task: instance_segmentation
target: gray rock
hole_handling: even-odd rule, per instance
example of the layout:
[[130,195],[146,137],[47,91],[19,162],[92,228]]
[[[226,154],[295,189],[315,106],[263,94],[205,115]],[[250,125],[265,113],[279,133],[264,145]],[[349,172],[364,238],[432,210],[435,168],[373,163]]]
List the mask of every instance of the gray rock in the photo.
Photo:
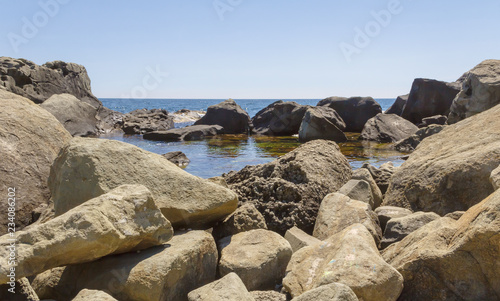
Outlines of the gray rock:
[[454,211],[456,212],[452,212],[445,215],[444,217],[450,218],[456,220],[460,219],[465,213],[465,211]]
[[383,238],[381,242],[381,249],[384,249],[390,245],[396,242],[400,241],[411,233],[422,227],[427,224],[441,217],[433,212],[415,212],[415,213],[402,217],[393,218],[388,221],[385,229]]
[[245,286],[245,285],[236,273],[230,273],[218,280],[192,291],[188,295],[188,300],[191,301],[255,301],[252,295],[248,291]]
[[274,291],[252,291],[251,294],[254,297],[255,301],[287,301],[287,296],[278,292]]
[[162,109],[153,109],[149,110],[145,109],[139,109],[131,112],[123,116],[123,131],[127,134],[141,134],[158,131],[165,131],[174,128],[174,119],[166,110]]
[[366,122],[360,137],[361,140],[367,140],[388,143],[395,142],[407,138],[415,133],[419,129],[414,124],[395,114],[379,114]]
[[296,134],[298,134],[301,123],[306,112],[310,106],[304,106],[300,105],[295,102],[284,102],[280,100],[271,104],[257,113],[252,119],[252,123],[254,127],[254,132],[261,135],[276,136],[290,136]]
[[330,97],[320,101],[316,106],[327,106],[335,110],[346,124],[345,132],[361,132],[367,121],[382,112],[381,106],[371,97],[353,97],[349,98],[339,97]]
[[286,231],[284,238],[290,243],[290,244],[294,253],[300,249],[304,247],[311,246],[321,242],[320,240],[306,233],[300,229],[296,227],[294,227]]
[[327,285],[323,285],[317,288],[310,290],[299,296],[291,300],[293,301],[358,301],[359,299],[349,286],[339,283],[332,283]]
[[337,142],[343,142],[347,141],[347,138],[341,129],[345,129],[345,124],[341,118],[336,112],[336,111],[328,107],[314,107],[308,109],[305,114],[299,129],[299,139],[301,142],[305,142],[317,139],[331,140]]
[[362,180],[367,182],[370,186],[373,199],[373,207],[371,208],[377,208],[381,205],[383,196],[381,191],[377,184],[368,170],[364,168],[359,168],[353,172],[352,179],[353,180]]
[[384,112],[386,114],[395,114],[399,116],[401,116],[402,113],[408,99],[409,95],[409,94],[406,95],[398,96],[395,102],[389,109]]
[[184,153],[180,151],[173,151],[175,152],[171,152],[161,155],[171,162],[181,167],[186,167],[190,162],[190,161]]
[[230,99],[213,106],[208,107],[206,114],[199,120],[195,122],[195,125],[218,125],[223,127],[226,134],[231,134],[250,133],[252,130],[252,123],[248,114],[232,99]]
[[253,204],[248,203],[243,205],[230,215],[222,222],[216,226],[213,230],[213,235],[216,240],[220,239],[227,236],[231,236],[235,234],[252,230],[257,229],[267,229],[267,224],[266,226],[265,220],[261,213],[257,210]]
[[194,125],[181,128],[172,129],[165,131],[155,131],[143,134],[143,138],[147,140],[158,141],[179,141],[186,140],[184,141],[202,140],[207,137],[215,136],[219,134],[223,134],[224,130],[221,126],[217,125]]
[[444,125],[431,125],[424,128],[419,129],[416,133],[405,139],[398,141],[394,146],[395,149],[401,152],[413,152],[423,139],[424,139],[440,132],[447,126]]
[[490,176],[490,181],[493,186],[494,190],[498,190],[500,187],[500,165],[499,167],[493,170]]
[[364,163],[361,167],[368,170],[377,184],[383,194],[385,194],[388,188],[390,179],[394,173],[397,169],[392,162],[388,162],[381,165],[380,168],[375,167],[368,163]]
[[371,187],[369,183],[363,180],[350,180],[343,186],[342,186],[338,192],[351,198],[352,199],[366,203],[370,206],[371,209],[375,209],[374,198],[372,192]]
[[380,224],[383,233],[383,230],[384,232],[388,221],[393,218],[397,218],[402,217],[409,215],[413,213],[411,210],[404,208],[392,206],[382,206],[380,207],[375,209],[375,213],[377,214]]
[[422,119],[422,123],[418,124],[418,127],[421,128],[428,127],[428,126],[436,124],[437,125],[444,125],[447,123],[448,117],[443,115],[437,115],[435,116],[427,117]]

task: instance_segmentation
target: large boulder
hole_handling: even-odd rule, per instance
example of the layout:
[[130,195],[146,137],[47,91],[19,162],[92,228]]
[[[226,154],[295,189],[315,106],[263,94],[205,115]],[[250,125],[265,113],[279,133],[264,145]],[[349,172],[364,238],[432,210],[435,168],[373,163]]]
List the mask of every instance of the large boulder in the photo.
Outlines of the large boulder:
[[262,229],[259,229],[237,234],[223,239],[218,242],[220,250],[219,272],[222,277],[232,272],[236,273],[241,279],[248,290],[259,290],[272,289],[279,284],[284,276],[287,265],[292,255],[292,249],[288,241],[276,233]]
[[392,106],[383,113],[388,114],[395,114],[399,116],[401,116],[402,113],[407,101],[408,101],[409,94],[406,95],[398,96],[396,100]]
[[493,192],[493,188],[489,181],[490,174],[500,163],[500,105],[492,109],[447,127],[440,132],[423,140],[405,163],[392,176],[389,189],[382,204],[407,208],[416,211],[432,211],[442,216],[448,213],[456,211],[464,211],[480,201]]
[[360,137],[361,140],[367,140],[388,143],[396,142],[409,137],[418,131],[418,127],[412,123],[397,115],[393,114],[379,114],[366,122]]
[[489,109],[499,104],[500,104],[500,60],[485,60],[464,75],[464,80],[460,92],[453,101],[450,112],[448,122],[452,124],[469,117]]
[[1,160],[0,177],[0,192],[4,199],[0,203],[0,210],[5,214],[0,223],[0,234],[7,234],[7,224],[11,222],[7,220],[8,201],[7,196],[15,197],[15,206],[16,210],[15,223],[18,231],[33,222],[32,211],[41,206],[47,206],[50,198],[50,192],[47,186],[47,181],[52,163],[63,146],[72,138],[67,131],[54,116],[28,99],[0,89],[0,156]]
[[69,300],[84,288],[89,288],[104,291],[120,301],[156,301],[171,300],[188,301],[188,293],[215,280],[218,256],[216,245],[210,234],[204,231],[193,231],[175,236],[165,245],[151,248],[141,251],[112,256],[108,256],[93,262],[49,270],[37,276],[31,284],[41,299]]
[[413,152],[423,139],[424,139],[440,132],[447,126],[443,125],[431,125],[420,129],[412,135],[402,140],[396,142],[394,146],[395,149],[401,152]]
[[353,301],[357,301],[359,300],[355,293],[346,285],[339,283],[332,283],[327,285],[323,285],[309,291],[308,291],[294,299],[291,301]]
[[344,142],[348,140],[342,130],[345,129],[345,124],[341,118],[336,112],[336,111],[328,107],[315,107],[307,109],[299,129],[299,140],[303,142],[319,139],[331,140],[337,142]]
[[403,288],[403,277],[391,266],[384,261],[380,255],[370,232],[362,224],[355,224],[330,237],[321,244],[303,248],[294,253],[287,268],[287,274],[283,281],[284,288],[295,298],[308,291],[321,286],[337,282],[349,286],[360,300],[370,301],[372,300],[383,301],[397,300]]
[[349,98],[339,97],[332,97],[321,100],[316,106],[327,106],[335,110],[346,124],[345,132],[361,132],[366,122],[377,115],[382,112],[381,106],[371,97],[353,97]]
[[315,140],[304,144],[293,151],[269,163],[255,166],[248,166],[237,172],[228,173],[225,177],[231,189],[238,193],[241,202],[252,202],[263,215],[269,229],[283,234],[289,229],[296,226],[307,232],[312,233],[320,202],[328,193],[336,191],[350,179],[352,172],[348,161],[334,142],[323,140]]
[[261,135],[276,136],[290,136],[298,133],[304,116],[310,106],[306,106],[300,105],[295,102],[284,102],[280,100],[271,104],[257,113],[252,119],[252,123],[254,127],[254,132]]
[[451,83],[430,79],[417,78],[414,81],[406,104],[401,115],[404,118],[415,124],[421,123],[423,118],[438,115],[448,115],[452,104],[453,100],[460,90],[460,82],[455,82]]
[[431,212],[416,212],[409,215],[402,217],[392,218],[387,222],[382,241],[381,242],[381,250],[396,242],[400,241],[406,237],[406,236],[422,227],[427,224],[441,217],[435,213]]
[[224,133],[224,128],[218,125],[195,125],[182,128],[177,128],[164,131],[156,131],[144,133],[143,138],[147,140],[158,141],[185,141],[202,140],[208,137],[216,136],[216,135]]
[[153,194],[155,202],[167,219],[176,227],[205,227],[223,219],[237,208],[238,198],[236,194],[228,189],[190,174],[186,172],[160,155],[151,153],[129,144],[112,140],[88,138],[74,138],[61,152],[51,168],[49,184],[57,216],[86,201],[111,190],[122,184],[142,184],[150,189]]
[[326,196],[322,201],[314,229],[313,236],[321,240],[325,240],[332,236],[341,232],[345,229],[357,223],[362,224],[366,227],[373,237],[377,245],[378,246],[382,237],[382,233],[377,215],[372,211],[370,206],[366,203],[349,198],[349,197],[339,193],[333,193]]
[[127,134],[142,134],[155,131],[165,131],[174,128],[174,117],[169,115],[168,111],[161,109],[153,109],[149,110],[145,109],[139,109],[131,112],[123,116],[123,131]]
[[188,294],[188,300],[191,301],[255,301],[251,294],[250,294],[242,281],[236,273],[230,273],[218,280],[208,284],[193,291]]
[[496,191],[482,202],[471,208],[457,221],[446,217],[435,220],[412,233],[401,241],[390,246],[382,252],[383,258],[400,272],[404,278],[404,289],[401,296],[401,300],[500,300],[500,232],[500,191]]
[[223,127],[226,134],[231,134],[250,133],[252,130],[252,124],[248,113],[241,108],[234,100],[230,99],[213,106],[208,107],[206,114],[199,120],[195,122],[195,125],[219,125]]
[[217,240],[227,236],[231,236],[235,234],[252,230],[257,229],[267,229],[267,224],[266,226],[265,220],[261,213],[257,210],[253,204],[247,203],[237,209],[222,222],[215,226],[212,233],[215,239]]
[[80,136],[84,137],[89,136],[94,136],[98,134],[98,130],[97,126],[98,122],[96,116],[98,112],[97,108],[85,102],[81,101],[71,94],[58,94],[52,96],[40,105],[40,106],[48,111],[57,118],[57,119],[72,136]]
[[[108,193],[91,200],[47,222],[23,231],[16,232],[17,248],[15,274],[17,278],[34,275],[52,268],[64,265],[82,263],[95,260],[110,254],[117,254],[144,249],[166,243],[173,236],[173,230],[171,226],[155,205],[150,191],[142,185],[124,185],[113,190]],[[6,283],[10,280],[7,276],[9,272],[9,255],[12,251],[11,246],[11,235],[0,236],[0,269],[2,273],[0,277],[0,284]]]

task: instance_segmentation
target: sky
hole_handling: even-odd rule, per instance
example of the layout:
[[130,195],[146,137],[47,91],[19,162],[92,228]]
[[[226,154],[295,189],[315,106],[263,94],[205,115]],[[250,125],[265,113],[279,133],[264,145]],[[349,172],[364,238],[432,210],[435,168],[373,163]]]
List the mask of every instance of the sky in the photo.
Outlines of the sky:
[[78,63],[85,66],[91,79],[93,93],[100,98],[150,98],[319,99],[332,96],[371,96],[377,98],[393,98],[409,92],[414,78],[431,78],[452,82],[485,59],[500,59],[500,1],[372,0],[168,0],[133,1],[57,0],[23,1],[0,0],[3,13],[0,30],[0,56],[28,59],[38,64],[56,60]]

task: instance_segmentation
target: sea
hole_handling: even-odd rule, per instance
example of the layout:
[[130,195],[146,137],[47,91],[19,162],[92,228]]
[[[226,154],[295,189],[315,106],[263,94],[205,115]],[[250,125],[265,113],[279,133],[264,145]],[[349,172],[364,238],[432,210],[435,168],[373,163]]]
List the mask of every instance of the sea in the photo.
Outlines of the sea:
[[[299,146],[298,138],[294,136],[286,137],[270,137],[239,135],[222,135],[199,141],[171,142],[160,142],[144,140],[141,135],[127,135],[113,133],[101,138],[117,140],[129,143],[151,152],[161,154],[174,151],[182,151],[191,161],[185,170],[194,175],[204,178],[216,177],[228,172],[241,170],[247,165],[253,165],[267,163],[283,155]],[[391,161],[397,166],[404,162],[402,158],[405,154],[393,150],[389,145],[357,140],[360,134],[350,133],[348,142],[339,144],[341,150],[348,159],[354,169],[361,167],[363,163],[369,163],[375,166]],[[137,109],[164,109],[170,112],[174,112],[183,109],[206,111],[208,107],[224,101],[224,99],[130,99],[102,98],[101,100],[104,106],[118,112],[127,113]],[[262,109],[280,99],[233,99],[252,117]],[[281,99],[285,101],[294,101],[303,105],[316,105],[321,99]],[[395,99],[376,99],[384,111],[394,103]],[[189,125],[189,122],[175,125],[181,127]]]

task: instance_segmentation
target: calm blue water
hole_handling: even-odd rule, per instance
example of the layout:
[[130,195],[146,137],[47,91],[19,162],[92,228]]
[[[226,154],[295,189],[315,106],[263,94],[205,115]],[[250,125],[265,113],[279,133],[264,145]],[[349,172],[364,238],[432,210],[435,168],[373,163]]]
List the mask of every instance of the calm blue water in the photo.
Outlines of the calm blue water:
[[[181,142],[159,142],[143,140],[141,135],[128,136],[112,134],[102,137],[130,143],[146,150],[160,154],[175,151],[183,151],[192,162],[184,169],[190,173],[205,178],[219,176],[232,170],[239,170],[246,166],[266,163],[292,150],[299,145],[296,137],[263,137],[240,135],[225,135],[201,141]],[[113,110],[125,113],[138,109],[152,109],[156,108],[165,109],[171,113],[181,109],[200,110],[205,111],[210,106],[221,102],[225,99],[195,99],[191,100],[183,99],[101,99],[103,105]],[[354,168],[359,168],[365,161],[377,166],[390,160],[401,165],[401,153],[395,152],[382,145],[364,142],[351,141],[340,145],[342,150]],[[252,118],[257,112],[279,99],[234,99]],[[392,105],[395,99],[377,99],[384,111]],[[308,99],[306,100],[283,100],[292,101],[305,105],[316,105],[319,99]]]

